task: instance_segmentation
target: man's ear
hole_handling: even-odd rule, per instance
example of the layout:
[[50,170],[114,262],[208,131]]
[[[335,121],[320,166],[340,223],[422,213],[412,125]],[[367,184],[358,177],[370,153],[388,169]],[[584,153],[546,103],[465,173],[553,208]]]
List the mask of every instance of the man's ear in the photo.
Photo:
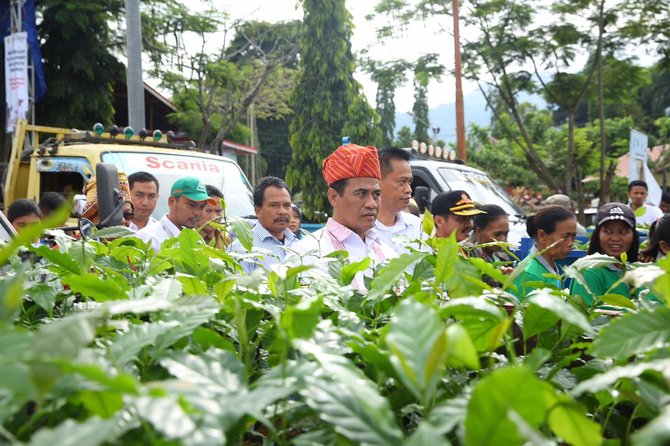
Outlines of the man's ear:
[[257,218],[260,212],[261,208],[262,207],[257,206],[254,206],[254,210],[256,215]]
[[446,221],[445,217],[442,215],[437,215],[433,217],[433,218],[435,225],[436,228],[442,226]]
[[330,204],[330,205],[334,207],[338,198],[339,198],[339,193],[334,189],[329,187],[327,191],[327,197]]
[[172,196],[169,196],[168,201],[168,206],[171,207],[176,203],[176,197]]

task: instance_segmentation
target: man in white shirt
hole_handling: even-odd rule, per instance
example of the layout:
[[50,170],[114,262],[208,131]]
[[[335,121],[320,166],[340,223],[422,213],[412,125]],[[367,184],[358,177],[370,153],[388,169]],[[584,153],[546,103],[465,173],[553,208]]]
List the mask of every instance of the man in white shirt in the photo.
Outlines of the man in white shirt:
[[[286,247],[292,246],[297,239],[294,233],[287,228],[292,214],[292,202],[288,187],[282,179],[272,176],[268,176],[259,180],[254,189],[253,195],[255,211],[258,221],[252,230],[254,247],[266,249],[270,252],[261,258],[257,259],[258,263],[243,261],[242,266],[247,273],[251,273],[260,264],[266,269],[270,268],[272,264],[282,262],[286,255]],[[234,240],[231,251],[238,252],[243,252],[244,248],[238,240]]]
[[127,178],[130,186],[130,196],[133,207],[133,215],[129,227],[131,230],[138,231],[148,225],[157,221],[152,215],[155,209],[159,195],[159,183],[155,176],[147,172],[140,171],[132,174]]
[[663,211],[662,211],[651,203],[645,203],[648,195],[648,187],[646,182],[641,180],[636,180],[629,183],[628,188],[628,194],[630,201],[630,205],[636,216],[636,226],[644,225],[648,226],[663,216]]
[[[408,152],[402,149],[394,147],[385,147],[379,150],[379,155],[381,179],[380,183],[381,191],[381,199],[379,211],[375,226],[380,239],[393,248],[399,255],[407,252],[408,243],[421,237],[421,219],[405,211],[411,199],[412,190],[411,186],[413,177],[409,162],[410,156]],[[414,244],[414,248],[419,248],[419,244]]]
[[[306,262],[313,261],[313,256],[323,257],[332,252],[342,250],[347,252],[351,261],[359,261],[368,256],[374,265],[398,256],[392,248],[382,241],[374,227],[379,210],[381,193],[380,184],[380,170],[377,150],[373,147],[363,147],[352,144],[348,144],[340,147],[323,161],[323,177],[329,186],[327,197],[333,209],[332,217],[328,219],[325,227],[314,233],[306,236],[295,245],[295,249],[301,254],[312,254],[307,256]],[[364,289],[361,274],[357,274],[353,284],[355,288]]]
[[139,238],[152,245],[153,249],[158,252],[163,241],[178,236],[182,228],[197,228],[205,207],[207,203],[216,206],[216,200],[210,198],[206,191],[205,185],[196,178],[192,177],[185,177],[178,180],[173,184],[168,202],[169,212],[156,222],[149,224],[136,233]]

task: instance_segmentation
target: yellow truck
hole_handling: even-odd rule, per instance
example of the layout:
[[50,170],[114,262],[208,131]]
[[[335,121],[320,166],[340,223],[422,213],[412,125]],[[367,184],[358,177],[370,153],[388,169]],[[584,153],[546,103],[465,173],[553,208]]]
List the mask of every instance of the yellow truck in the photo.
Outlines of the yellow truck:
[[[164,135],[157,132],[151,135],[133,135],[131,131],[103,132],[99,125],[96,132],[30,125],[23,121],[18,124],[14,135],[4,188],[4,208],[19,198],[29,198],[37,202],[45,192],[54,191],[65,195],[80,194],[87,179],[95,175],[97,163],[111,163],[128,175],[138,171],[147,171],[158,179],[160,186],[158,203],[153,216],[158,219],[167,212],[167,201],[172,184],[179,178],[186,176],[198,177],[202,182],[216,186],[224,193],[227,215],[242,217],[254,216],[254,212],[251,187],[245,175],[235,161],[226,157],[199,152],[187,144],[169,143]],[[33,144],[27,147],[26,136],[30,132],[33,136]]]

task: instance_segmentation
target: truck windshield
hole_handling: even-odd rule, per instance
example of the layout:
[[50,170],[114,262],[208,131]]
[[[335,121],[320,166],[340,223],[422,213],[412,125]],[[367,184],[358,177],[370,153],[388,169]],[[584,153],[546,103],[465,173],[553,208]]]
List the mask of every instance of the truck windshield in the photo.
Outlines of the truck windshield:
[[439,168],[439,173],[452,190],[465,190],[470,196],[473,201],[480,204],[496,204],[500,206],[511,216],[515,216],[520,217],[524,215],[522,210],[516,205],[505,191],[498,185],[491,180],[487,175],[482,173],[448,168]]
[[215,186],[223,192],[225,199],[227,215],[242,217],[254,215],[254,210],[250,185],[240,168],[233,162],[223,158],[219,160],[201,156],[196,153],[190,153],[182,155],[175,154],[153,153],[108,152],[102,155],[102,161],[112,163],[128,175],[138,171],[143,171],[151,173],[158,179],[160,186],[158,203],[152,217],[159,219],[167,212],[167,202],[172,185],[177,179],[187,176],[192,176],[200,179],[203,183]]

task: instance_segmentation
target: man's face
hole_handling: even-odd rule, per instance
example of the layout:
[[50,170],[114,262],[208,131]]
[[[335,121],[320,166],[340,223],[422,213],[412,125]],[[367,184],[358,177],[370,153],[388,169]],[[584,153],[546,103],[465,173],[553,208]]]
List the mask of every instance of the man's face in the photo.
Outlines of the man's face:
[[[221,207],[220,198],[216,196],[210,196],[210,198],[216,200],[217,204],[215,206],[208,203],[205,205],[202,216],[197,226],[199,227],[204,225],[209,222],[213,221],[218,223],[221,216],[223,212]],[[215,231],[214,227],[210,225],[205,225],[202,230],[205,234],[210,235]]]
[[147,221],[153,212],[156,206],[158,197],[158,189],[156,183],[152,181],[146,182],[139,182],[135,181],[130,191],[131,195],[131,200],[134,207],[134,219],[143,222]]
[[381,204],[384,209],[390,209],[397,213],[405,209],[409,203],[412,191],[411,186],[413,178],[410,163],[404,160],[392,159],[390,163],[391,169],[382,179],[380,183],[381,189]]
[[328,193],[328,198],[333,208],[333,216],[334,220],[358,234],[359,236],[364,237],[365,233],[373,227],[377,216],[380,203],[381,190],[379,180],[375,178],[370,178],[361,177],[348,179],[341,197],[334,189],[329,188]]
[[453,214],[447,214],[435,216],[436,234],[438,238],[448,238],[455,231],[456,240],[460,242],[468,238],[473,228],[473,217],[461,216]]
[[170,196],[168,203],[169,208],[168,217],[177,227],[192,228],[197,228],[207,202],[205,201],[195,201],[183,196],[177,197]]
[[646,199],[648,194],[648,192],[646,188],[642,186],[633,186],[628,194],[631,202],[635,207],[639,207],[644,205]]
[[670,213],[670,202],[665,201],[661,201],[659,205],[659,207],[664,214],[669,213]]
[[283,237],[283,232],[288,226],[292,211],[291,201],[291,197],[288,191],[284,188],[271,186],[264,189],[262,206],[255,208],[256,215],[260,224],[272,235],[279,239]]

